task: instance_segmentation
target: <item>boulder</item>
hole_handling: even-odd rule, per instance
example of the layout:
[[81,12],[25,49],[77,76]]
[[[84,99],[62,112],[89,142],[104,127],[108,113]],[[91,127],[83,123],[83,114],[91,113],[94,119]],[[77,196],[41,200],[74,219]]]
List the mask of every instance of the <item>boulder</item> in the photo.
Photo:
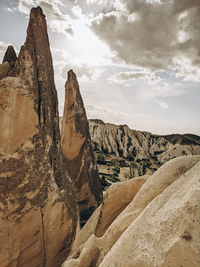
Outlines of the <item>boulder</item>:
[[[132,200],[111,224],[102,236],[98,237],[93,232],[88,238],[85,243],[80,244],[80,246],[65,262],[62,267],[78,267],[82,266],[86,267],[93,266],[109,267],[120,266],[144,266],[148,267],[152,266],[197,266],[200,264],[199,253],[199,235],[198,233],[200,225],[199,218],[200,214],[199,207],[200,169],[200,156],[187,156],[174,159],[166,163],[148,179],[141,187]],[[87,227],[87,223],[82,230]]]

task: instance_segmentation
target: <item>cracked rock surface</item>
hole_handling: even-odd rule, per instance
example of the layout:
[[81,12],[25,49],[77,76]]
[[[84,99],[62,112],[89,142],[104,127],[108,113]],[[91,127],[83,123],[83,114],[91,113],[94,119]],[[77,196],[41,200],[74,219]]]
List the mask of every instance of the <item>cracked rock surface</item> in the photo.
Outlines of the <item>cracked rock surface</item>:
[[76,197],[78,201],[79,206],[79,210],[83,210],[93,206],[96,207],[101,203],[102,199],[102,192],[98,173],[92,146],[88,122],[84,106],[80,92],[78,82],[75,74],[71,69],[68,73],[68,78],[65,87],[65,103],[64,114],[62,124],[62,133],[61,140],[63,152],[66,160],[66,163],[69,174],[75,185]]
[[21,48],[18,59],[12,47],[8,47],[3,63],[0,67],[0,184],[0,266],[5,267],[25,266],[34,267],[46,267],[59,266],[69,253],[75,234],[78,217],[77,209],[73,187],[64,163],[64,159],[61,147],[59,125],[57,94],[54,82],[54,75],[45,17],[40,7],[31,9],[26,41]]

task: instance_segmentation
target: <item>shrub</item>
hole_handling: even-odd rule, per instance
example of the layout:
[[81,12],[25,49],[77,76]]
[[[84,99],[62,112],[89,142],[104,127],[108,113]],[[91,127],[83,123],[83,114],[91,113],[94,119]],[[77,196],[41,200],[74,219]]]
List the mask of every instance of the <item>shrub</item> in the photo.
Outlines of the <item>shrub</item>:
[[119,166],[115,166],[112,170],[118,174],[120,173],[120,167]]
[[134,157],[130,152],[127,156],[127,160],[129,161],[133,161],[134,159]]
[[105,158],[104,154],[98,154],[97,159],[97,161],[104,161],[105,159]]
[[111,175],[108,179],[113,182],[118,182],[119,181],[118,174],[114,173],[115,174]]

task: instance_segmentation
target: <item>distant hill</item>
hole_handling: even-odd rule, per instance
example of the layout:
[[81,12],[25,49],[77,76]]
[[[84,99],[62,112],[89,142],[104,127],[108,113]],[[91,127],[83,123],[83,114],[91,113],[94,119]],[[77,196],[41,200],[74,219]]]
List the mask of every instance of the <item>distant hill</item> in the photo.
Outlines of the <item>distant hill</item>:
[[92,139],[94,151],[95,151],[98,165],[99,173],[104,187],[108,186],[112,183],[121,180],[125,180],[130,178],[147,174],[152,174],[156,170],[164,163],[170,159],[185,155],[200,155],[200,136],[192,134],[186,134],[156,135],[149,132],[132,130],[126,125],[117,125],[103,122],[102,120],[98,120],[89,120],[90,134]]

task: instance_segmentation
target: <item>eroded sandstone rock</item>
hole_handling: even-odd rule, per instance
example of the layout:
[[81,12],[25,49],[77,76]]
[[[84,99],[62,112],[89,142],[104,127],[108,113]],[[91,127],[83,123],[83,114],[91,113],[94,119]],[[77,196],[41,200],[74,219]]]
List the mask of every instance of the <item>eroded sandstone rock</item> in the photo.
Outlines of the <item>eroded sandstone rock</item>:
[[[130,203],[112,223],[101,237],[97,237],[94,232],[90,234],[87,240],[79,246],[62,266],[65,267],[78,267],[82,266],[86,267],[93,266],[109,267],[124,266],[146,267],[163,266],[181,266],[185,267],[190,266],[194,267],[200,265],[199,250],[199,237],[198,233],[200,225],[199,218],[200,214],[199,205],[200,173],[200,156],[185,156],[170,161],[165,164],[148,179],[139,190]],[[93,224],[97,225],[97,220],[95,216]],[[92,226],[92,218],[88,222]],[[87,223],[82,230],[88,227]]]
[[26,266],[33,267],[37,266],[44,267],[60,266],[68,253],[75,235],[77,220],[77,207],[71,181],[67,173],[61,148],[59,126],[57,95],[54,83],[54,74],[45,18],[40,7],[31,9],[26,41],[16,60],[13,50],[9,48],[6,53],[3,64],[12,64],[12,71],[0,79],[0,196],[0,266],[5,267]]
[[73,181],[75,185],[76,196],[78,200],[79,207],[80,211],[92,206],[97,207],[101,203],[102,197],[102,192],[96,164],[91,142],[88,123],[84,106],[80,92],[79,87],[76,76],[71,69],[68,73],[68,78],[65,87],[66,88],[65,95],[65,104],[63,120],[62,125],[62,135],[61,139],[63,152],[65,156],[67,168],[70,176]]
[[181,266],[185,267],[189,266],[194,267],[199,266],[200,262],[199,253],[199,245],[200,239],[199,234],[200,225],[199,218],[200,214],[199,205],[200,173],[200,162],[198,162],[188,171],[183,175],[182,175],[161,194],[150,203],[138,217],[128,228],[122,235],[109,252],[99,266],[103,267],[130,266],[142,266],[146,267],[153,266],[161,266],[165,267],[170,266]]
[[115,183],[110,186],[106,191],[104,195],[102,203],[95,211],[87,222],[85,226],[81,230],[76,237],[71,253],[72,254],[82,246],[92,234],[97,235],[95,236],[99,237],[103,236],[105,232],[112,223],[121,212],[132,200],[140,188],[147,180],[148,176],[142,176],[144,177],[139,177],[122,182]]
[[122,156],[125,158],[129,155],[135,156],[133,158],[140,159],[150,158],[153,156],[157,156],[159,162],[164,163],[169,160],[173,158],[185,155],[200,155],[200,137],[190,134],[186,134],[182,135],[178,134],[166,135],[156,135],[149,132],[140,131],[136,130],[132,130],[126,125],[117,125],[109,123],[105,123],[99,120],[89,120],[90,133],[95,150],[105,152],[109,154],[114,154],[118,156]]

